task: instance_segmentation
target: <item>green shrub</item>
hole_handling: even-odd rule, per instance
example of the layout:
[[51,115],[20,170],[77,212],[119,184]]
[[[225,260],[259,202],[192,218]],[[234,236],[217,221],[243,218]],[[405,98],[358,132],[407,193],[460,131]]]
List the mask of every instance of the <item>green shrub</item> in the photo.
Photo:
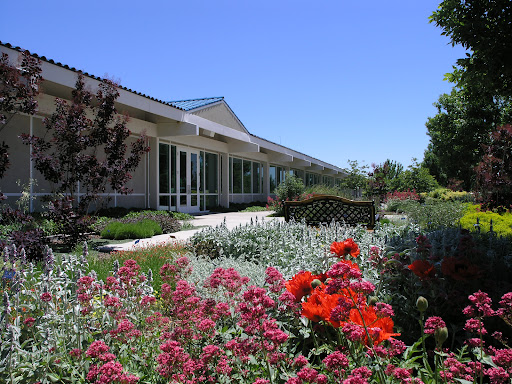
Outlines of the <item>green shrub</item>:
[[408,216],[410,220],[418,224],[422,229],[429,230],[445,227],[453,227],[458,225],[459,221],[463,216],[468,208],[468,204],[456,201],[442,201],[429,198],[423,203],[411,200],[398,200],[393,202],[396,212],[404,213]]
[[305,187],[303,181],[299,178],[293,175],[288,175],[283,182],[280,183],[276,189],[275,192],[277,198],[282,201],[293,200],[304,193]]
[[110,222],[101,232],[101,238],[120,240],[125,239],[135,239],[153,237],[151,236],[162,234],[162,229],[158,223],[152,220],[145,219],[135,223]]
[[474,206],[461,218],[460,223],[463,228],[472,231],[477,231],[476,225],[478,220],[481,233],[486,233],[490,231],[490,224],[492,219],[493,232],[502,237],[512,237],[512,214],[508,212],[503,214],[499,214],[491,211],[479,212],[474,208],[479,206],[478,205]]

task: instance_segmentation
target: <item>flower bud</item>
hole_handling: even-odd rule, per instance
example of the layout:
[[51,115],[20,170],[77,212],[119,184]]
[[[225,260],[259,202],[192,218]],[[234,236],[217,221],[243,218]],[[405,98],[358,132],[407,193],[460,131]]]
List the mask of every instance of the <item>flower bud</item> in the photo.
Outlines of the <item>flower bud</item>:
[[374,305],[378,302],[378,298],[375,296],[370,296],[368,301],[368,305],[374,306],[372,305]]
[[447,340],[448,336],[448,331],[447,327],[436,328],[434,335],[436,342],[439,347]]
[[314,289],[322,284],[322,282],[318,279],[314,279],[311,283],[312,288]]
[[428,307],[428,300],[422,296],[419,296],[416,302],[416,306],[419,311],[421,312],[425,312]]

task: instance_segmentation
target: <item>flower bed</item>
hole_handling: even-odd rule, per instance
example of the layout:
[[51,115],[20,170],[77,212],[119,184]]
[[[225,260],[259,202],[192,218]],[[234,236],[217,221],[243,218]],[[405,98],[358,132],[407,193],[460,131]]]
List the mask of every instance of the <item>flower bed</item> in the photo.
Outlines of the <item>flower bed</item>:
[[[10,250],[4,251],[0,359],[0,381],[8,383],[65,382],[90,383],[291,383],[446,383],[474,382],[509,383],[512,372],[512,353],[506,342],[507,326],[512,320],[512,293],[500,294],[498,306],[492,304],[490,295],[476,289],[464,298],[464,332],[458,335],[467,342],[453,349],[453,329],[440,309],[438,292],[432,293],[434,282],[448,284],[464,273],[466,278],[476,270],[443,267],[449,258],[466,257],[477,266],[479,248],[467,234],[439,239],[440,233],[422,237],[404,234],[391,239],[387,228],[370,235],[356,229],[334,227],[315,230],[318,236],[297,236],[295,243],[309,241],[311,255],[303,255],[303,268],[296,264],[281,268],[289,256],[275,255],[276,265],[270,265],[267,245],[276,239],[258,240],[257,245],[249,246],[249,232],[263,234],[265,225],[249,227],[244,237],[245,251],[258,249],[258,257],[227,257],[227,253],[205,263],[203,258],[192,254],[183,257],[178,251],[160,268],[161,285],[154,291],[151,273],[144,274],[136,260],[129,259],[114,267],[110,276],[100,281],[94,272],[83,276],[88,264],[85,257],[65,256],[56,263],[51,252],[47,252],[44,264],[36,268]],[[283,224],[273,232],[293,237],[305,228]],[[226,234],[217,244],[223,249],[230,234]],[[231,253],[241,250],[231,241]],[[290,239],[286,239],[289,250],[294,249]],[[404,315],[416,320],[417,328]],[[415,247],[406,242],[411,236]],[[345,237],[348,231],[358,236]],[[250,279],[244,273],[256,275]]]

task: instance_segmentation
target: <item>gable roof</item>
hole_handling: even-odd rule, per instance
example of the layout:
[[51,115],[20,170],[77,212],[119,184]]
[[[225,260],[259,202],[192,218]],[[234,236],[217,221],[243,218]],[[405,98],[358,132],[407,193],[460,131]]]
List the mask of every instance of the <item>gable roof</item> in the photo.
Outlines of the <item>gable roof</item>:
[[[216,122],[249,134],[248,130],[226,102],[223,97],[209,97],[211,98],[191,99],[187,100],[171,101],[167,102],[167,104],[190,113],[195,114]],[[211,113],[213,107],[217,111],[217,115]]]
[[195,109],[204,107],[224,100],[224,97],[210,97],[212,98],[192,99],[188,100],[170,101],[167,103],[170,105],[186,111],[190,111]]

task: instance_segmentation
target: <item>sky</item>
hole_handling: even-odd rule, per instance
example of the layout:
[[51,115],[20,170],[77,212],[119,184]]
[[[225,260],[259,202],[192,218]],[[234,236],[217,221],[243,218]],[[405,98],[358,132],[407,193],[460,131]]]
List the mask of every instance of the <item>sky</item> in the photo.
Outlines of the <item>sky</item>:
[[440,0],[309,0],[172,0],[34,1],[3,1],[0,28],[0,41],[14,45],[97,76],[115,79],[123,86],[161,100],[170,101],[222,96],[250,133],[342,168],[348,167],[348,159],[362,165],[378,164],[390,159],[409,167],[414,158],[421,162],[429,141],[425,123],[438,112],[433,105],[441,94],[450,92],[452,85],[442,79],[465,53],[461,47],[454,46],[428,18],[437,8]]

